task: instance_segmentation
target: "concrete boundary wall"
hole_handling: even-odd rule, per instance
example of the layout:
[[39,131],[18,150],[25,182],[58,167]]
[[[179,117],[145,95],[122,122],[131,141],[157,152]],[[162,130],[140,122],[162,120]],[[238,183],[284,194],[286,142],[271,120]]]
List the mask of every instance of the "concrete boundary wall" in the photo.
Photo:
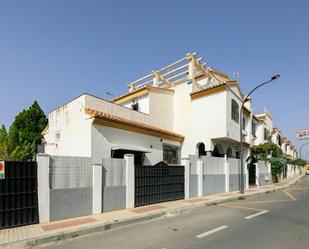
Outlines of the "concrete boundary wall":
[[[229,167],[229,191],[231,192],[236,191],[240,189],[240,180],[241,182],[240,173],[240,160],[238,159],[230,158],[228,159]],[[244,175],[245,179],[246,179],[246,174]],[[244,167],[246,168],[245,164]]]
[[189,198],[193,198],[198,196],[198,176],[197,163],[198,157],[194,155],[190,155],[189,158],[190,169],[189,184]]
[[117,210],[126,208],[126,174],[125,159],[105,158],[102,161],[102,185],[103,189],[102,196],[102,212]]
[[63,219],[76,217],[88,215],[92,215],[92,187],[88,188],[84,188],[66,189],[55,189],[50,191],[50,221],[54,221]]
[[[271,177],[271,173],[270,166],[269,164],[263,161],[260,161],[256,164],[257,168],[256,166],[257,181],[258,179],[257,185],[259,186],[263,186],[268,185],[272,183]],[[269,178],[269,180],[267,180],[267,179],[267,174]]]
[[92,159],[85,157],[79,157],[57,156],[50,156],[50,189],[64,189],[87,188],[92,188]]
[[[191,164],[190,175],[189,195],[191,199],[193,197],[198,197],[208,195],[217,194],[239,190],[240,186],[240,163],[239,159],[229,159],[226,157],[213,157],[208,155],[201,158],[199,158],[196,156],[189,156],[190,166]],[[248,173],[245,167],[244,169],[244,178],[245,188],[248,189]]]
[[225,184],[226,179],[225,172],[226,172],[225,167],[226,158],[214,157],[207,156],[202,158],[203,160],[203,195],[209,195],[223,193],[226,191]]
[[52,156],[50,157],[50,221],[52,221],[88,215],[92,214],[93,208],[93,196],[92,179],[93,167],[91,158],[83,157]]

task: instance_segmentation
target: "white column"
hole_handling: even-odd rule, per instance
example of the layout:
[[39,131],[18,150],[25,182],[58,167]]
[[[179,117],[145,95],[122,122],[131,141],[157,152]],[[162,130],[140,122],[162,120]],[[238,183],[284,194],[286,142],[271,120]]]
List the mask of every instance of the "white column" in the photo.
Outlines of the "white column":
[[95,214],[102,213],[102,190],[103,192],[102,180],[103,174],[102,176],[103,169],[103,165],[101,164],[97,164],[93,165],[93,204],[92,213]]
[[245,189],[249,189],[249,174],[248,170],[247,165],[245,162],[244,164],[245,170],[244,168],[245,178],[244,182],[245,184]]
[[133,208],[135,204],[135,172],[134,159],[134,155],[130,154],[125,154],[124,157],[125,161],[126,175],[126,208]]
[[198,197],[202,197],[203,195],[203,160],[197,160],[197,165],[198,181]]
[[190,183],[190,162],[188,158],[184,158],[183,160],[182,158],[182,164],[184,167],[185,186],[185,199],[189,199]]
[[38,183],[38,195],[39,215],[40,223],[45,223],[50,221],[50,197],[49,176],[49,169],[50,159],[49,155],[45,154],[39,154],[37,155]]
[[258,188],[260,186],[259,175],[259,164],[257,163],[255,164],[256,170],[256,184]]
[[225,192],[229,192],[229,162],[226,155],[225,156],[224,168],[225,178]]

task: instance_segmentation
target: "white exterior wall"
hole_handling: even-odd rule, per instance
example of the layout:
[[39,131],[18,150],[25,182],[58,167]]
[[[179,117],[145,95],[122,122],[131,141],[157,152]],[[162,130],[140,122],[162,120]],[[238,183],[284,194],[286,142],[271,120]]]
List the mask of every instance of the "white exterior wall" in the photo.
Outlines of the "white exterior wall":
[[[239,141],[240,141],[240,124],[233,120],[232,121],[231,115],[232,117],[231,110],[231,105],[232,99],[236,101],[239,107],[239,113],[240,111],[241,105],[241,101],[238,94],[235,95],[236,91],[236,89],[233,89],[233,92],[230,90],[227,91],[226,108],[227,124],[226,122],[227,130],[227,136],[234,140]],[[239,122],[243,121],[239,119]]]
[[92,156],[94,163],[98,163],[104,158],[111,158],[111,151],[113,147],[125,148],[135,150],[149,151],[151,153],[146,153],[145,164],[154,164],[159,162],[163,160],[163,143],[181,146],[176,142],[163,139],[162,138],[162,142],[159,137],[155,137],[132,132],[118,129],[95,124],[92,127]]
[[266,117],[264,121],[266,126],[265,126],[267,130],[271,133],[273,129],[273,123],[272,118],[268,115],[266,115]]
[[112,103],[96,97],[86,94],[85,97],[85,104],[84,108],[89,108],[98,111],[100,111],[116,115],[127,119],[145,123],[148,124],[152,124],[152,121],[150,115],[141,112],[135,111],[134,111],[130,108],[117,104]]
[[[138,111],[146,114],[150,114],[149,108],[150,102],[149,104],[150,99],[149,98],[149,94],[148,94],[141,96],[134,99],[135,103],[137,102],[139,106],[139,110]],[[133,100],[131,100],[126,102],[120,104],[130,109],[132,109]]]
[[263,121],[259,121],[256,126],[256,139],[254,144],[257,145],[266,143],[265,139],[264,138],[264,130],[266,126],[264,122]]
[[190,154],[196,154],[196,145],[202,141],[205,145],[205,150],[213,150],[213,145],[211,139],[216,138],[226,137],[227,134],[226,129],[226,92],[223,91],[209,95],[205,97],[199,98],[191,101],[191,108],[189,118],[188,120],[182,120],[187,124],[187,128],[184,134],[186,138],[183,144],[183,155],[186,156]]
[[149,98],[150,104],[149,109],[149,113],[154,124],[161,128],[173,131],[173,124],[174,100],[174,93],[170,91],[158,92],[154,91],[150,91],[149,94]]
[[[48,132],[44,137],[47,143],[45,146],[45,153],[52,155],[63,156],[68,156],[91,157],[91,121],[88,115],[85,114],[84,105],[85,107],[85,95],[83,95],[50,113],[48,117],[49,121],[49,125]],[[60,139],[56,139],[56,132],[60,132]]]
[[192,90],[192,84],[182,83],[183,84],[176,85],[174,88],[174,94],[173,103],[174,109],[173,113],[174,125],[174,132],[185,135],[186,134],[187,134],[190,127],[191,122],[190,118],[191,108],[191,99],[190,94]]

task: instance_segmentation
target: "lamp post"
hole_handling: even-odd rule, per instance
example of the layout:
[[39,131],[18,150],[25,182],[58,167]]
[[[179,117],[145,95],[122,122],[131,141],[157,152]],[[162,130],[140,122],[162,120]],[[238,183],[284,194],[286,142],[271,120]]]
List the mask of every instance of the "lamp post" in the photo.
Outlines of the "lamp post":
[[300,151],[299,158],[302,159],[302,149],[304,146],[309,144],[309,142],[307,142],[303,144],[302,145],[300,148],[299,153]]
[[243,127],[243,112],[244,104],[248,101],[250,96],[254,91],[263,86],[279,78],[280,76],[281,75],[277,74],[273,76],[269,80],[265,82],[260,84],[250,91],[248,95],[242,101],[241,107],[240,110],[240,159],[241,163],[240,166],[241,172],[240,189],[240,193],[243,194],[244,194],[245,190],[244,181],[244,172],[243,153],[243,137],[242,133]]

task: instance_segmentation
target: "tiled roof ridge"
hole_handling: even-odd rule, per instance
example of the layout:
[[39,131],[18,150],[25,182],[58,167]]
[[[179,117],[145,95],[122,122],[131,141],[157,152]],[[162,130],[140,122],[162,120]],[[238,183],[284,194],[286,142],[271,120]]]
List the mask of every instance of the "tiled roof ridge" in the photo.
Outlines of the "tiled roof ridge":
[[115,121],[122,123],[128,124],[139,128],[142,128],[151,130],[170,135],[179,137],[184,138],[184,136],[176,133],[175,132],[164,129],[161,128],[154,125],[148,124],[142,122],[131,120],[128,119],[117,115],[104,112],[91,109],[86,107],[85,112],[93,117],[99,118],[103,118],[108,120]]

